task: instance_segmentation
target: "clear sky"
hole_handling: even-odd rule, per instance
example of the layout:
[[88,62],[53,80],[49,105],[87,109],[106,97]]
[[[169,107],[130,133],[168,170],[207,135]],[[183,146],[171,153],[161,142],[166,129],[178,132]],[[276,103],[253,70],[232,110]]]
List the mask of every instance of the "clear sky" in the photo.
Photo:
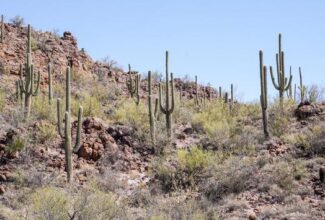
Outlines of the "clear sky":
[[[61,33],[66,30],[71,31],[78,39],[79,47],[84,48],[95,59],[99,59],[109,56],[126,69],[128,62],[135,69],[145,73],[149,70],[157,70],[164,73],[164,50],[170,50],[170,70],[177,76],[188,75],[192,77],[196,74],[201,83],[210,83],[216,87],[230,88],[230,84],[234,83],[238,96],[243,100],[250,101],[258,99],[260,93],[258,55],[260,49],[264,49],[265,65],[275,65],[275,54],[277,50],[277,35],[280,31],[283,36],[283,47],[286,54],[286,69],[293,65],[294,82],[298,83],[298,67],[302,66],[305,84],[324,84],[325,78],[325,0],[187,0],[30,0],[26,1],[18,0],[0,0],[0,14],[4,14],[7,20],[17,15],[24,17],[26,23],[32,24],[36,29],[47,30],[59,29]],[[276,93],[269,79],[269,90],[271,95]]]

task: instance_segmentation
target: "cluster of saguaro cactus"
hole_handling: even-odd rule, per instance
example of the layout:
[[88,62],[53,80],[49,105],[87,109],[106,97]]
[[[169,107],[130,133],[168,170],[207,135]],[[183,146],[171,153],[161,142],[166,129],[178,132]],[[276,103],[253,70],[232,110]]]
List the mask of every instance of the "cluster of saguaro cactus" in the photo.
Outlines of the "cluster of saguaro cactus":
[[[29,117],[31,108],[32,101],[32,97],[37,95],[38,93],[40,81],[40,72],[37,72],[37,79],[35,82],[35,76],[34,69],[32,61],[31,46],[31,28],[29,24],[28,26],[28,30],[27,51],[27,59],[25,64],[25,68],[20,67],[20,80],[19,80],[17,88],[19,87],[19,92],[17,89],[17,93],[21,93],[21,97],[24,97],[24,115],[25,119]],[[34,83],[36,87],[34,89]]]
[[127,82],[126,80],[128,90],[131,96],[131,98],[135,97],[136,99],[136,104],[138,105],[140,101],[139,90],[140,90],[141,76],[140,74],[136,74],[133,78],[131,71],[131,66],[129,63],[128,67],[129,67],[128,77]]
[[1,34],[0,39],[0,43],[3,43],[4,37],[4,17],[5,16],[1,15],[1,27],[0,32]]
[[292,80],[292,76],[290,73],[289,80],[285,76],[285,70],[284,57],[284,53],[282,50],[282,39],[281,34],[279,34],[278,43],[278,52],[276,55],[277,76],[277,83],[274,77],[273,72],[272,66],[270,66],[270,70],[273,86],[279,91],[279,95],[280,103],[281,108],[283,108],[283,96],[284,92],[288,90],[291,84]]
[[52,65],[49,61],[48,66],[48,95],[49,103],[51,106],[53,97],[52,90],[52,70],[53,72],[52,67]]
[[303,84],[302,78],[302,74],[301,67],[299,67],[299,72],[300,82],[300,86],[298,88],[300,91],[300,100],[301,104],[303,102],[305,98],[306,88]]
[[[163,114],[165,114],[166,118],[166,125],[168,136],[170,139],[172,135],[172,112],[173,114],[175,104],[174,99],[174,86],[173,73],[170,73],[171,81],[172,82],[169,81],[168,62],[168,51],[166,51],[166,72],[165,101],[165,107],[163,106],[162,97],[163,90],[161,82],[159,85],[159,99],[160,109]],[[171,85],[171,90],[170,88]]]
[[267,67],[263,65],[263,51],[260,50],[259,52],[260,70],[260,77],[261,91],[260,100],[262,112],[263,124],[263,129],[265,138],[268,138],[269,136],[268,128],[267,109],[268,104],[267,95]]
[[57,100],[57,108],[58,128],[58,132],[61,137],[64,138],[64,144],[66,163],[67,180],[70,182],[72,181],[72,151],[78,152],[80,147],[81,132],[82,120],[82,116],[83,110],[81,106],[79,107],[78,116],[78,122],[77,129],[76,142],[74,146],[73,150],[72,150],[71,143],[71,122],[70,124],[71,116],[70,104],[71,92],[70,84],[71,78],[71,72],[70,67],[67,67],[66,74],[66,105],[65,114],[64,125],[65,123],[64,129],[64,133],[63,135],[62,128],[61,107],[61,100],[59,97]]

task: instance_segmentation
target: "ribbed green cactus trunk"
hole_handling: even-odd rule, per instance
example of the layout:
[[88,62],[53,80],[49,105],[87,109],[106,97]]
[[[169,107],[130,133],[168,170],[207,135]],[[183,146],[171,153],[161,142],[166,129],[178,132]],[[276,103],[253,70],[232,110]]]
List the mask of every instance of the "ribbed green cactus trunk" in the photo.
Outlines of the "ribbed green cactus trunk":
[[300,82],[300,86],[298,87],[300,91],[300,100],[301,104],[303,102],[305,98],[306,88],[303,84],[302,75],[301,67],[299,67],[299,72]]
[[70,182],[72,181],[72,151],[74,152],[78,152],[80,148],[81,131],[82,127],[82,119],[83,109],[80,105],[79,107],[78,116],[78,123],[77,128],[76,141],[73,149],[72,150],[71,143],[71,121],[70,123],[71,115],[70,103],[71,95],[71,72],[70,67],[67,67],[66,74],[66,102],[65,115],[64,126],[65,124],[64,131],[64,135],[62,132],[62,128],[61,105],[61,99],[57,99],[57,108],[58,128],[58,132],[61,137],[64,138],[64,144],[66,163],[67,181]]
[[0,43],[3,43],[4,39],[4,17],[5,16],[1,15],[1,31],[0,29],[1,32]]
[[269,137],[268,126],[267,105],[268,107],[267,92],[267,67],[263,65],[263,51],[259,51],[260,70],[260,80],[261,90],[260,101],[262,113],[263,127],[264,134],[265,138],[267,138]]
[[219,87],[219,99],[223,98],[222,97],[222,89],[220,85]]
[[150,126],[150,134],[152,142],[155,144],[155,119],[153,105],[152,88],[152,82],[151,75],[151,71],[149,71],[148,74],[148,89],[149,93],[148,98],[149,118]]
[[279,96],[280,106],[282,110],[283,108],[283,106],[284,92],[288,90],[291,84],[292,80],[292,75],[290,75],[289,81],[285,76],[285,72],[284,57],[284,53],[282,50],[282,37],[280,33],[279,35],[278,42],[279,46],[278,50],[279,50],[277,54],[276,55],[277,77],[277,83],[274,77],[273,72],[272,66],[270,66],[270,71],[273,85],[279,92]]
[[49,61],[48,68],[48,95],[49,103],[51,106],[53,97],[52,92],[52,66],[50,62]]
[[[172,114],[174,110],[175,103],[174,102],[174,86],[173,73],[170,73],[171,77],[171,90],[169,87],[170,82],[169,81],[168,62],[168,51],[166,51],[166,75],[165,94],[165,107],[163,107],[162,102],[162,87],[161,83],[159,86],[159,90],[160,108],[161,112],[166,115],[166,126],[169,139],[170,138],[172,137]],[[170,99],[171,96],[171,101]]]

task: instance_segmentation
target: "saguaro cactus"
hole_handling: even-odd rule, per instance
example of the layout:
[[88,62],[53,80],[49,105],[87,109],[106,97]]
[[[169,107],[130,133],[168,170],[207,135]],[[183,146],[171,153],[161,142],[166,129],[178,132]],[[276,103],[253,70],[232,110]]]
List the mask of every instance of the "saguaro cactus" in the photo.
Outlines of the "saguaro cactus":
[[282,109],[283,107],[283,96],[284,92],[288,90],[291,84],[292,80],[292,75],[289,76],[289,81],[285,76],[284,53],[282,50],[282,38],[280,33],[279,36],[278,41],[279,46],[278,50],[279,50],[277,54],[276,55],[277,75],[277,83],[274,77],[273,72],[272,66],[270,66],[270,71],[273,85],[279,92],[280,105]]
[[294,103],[296,103],[296,83],[294,86],[294,94],[293,95]]
[[219,87],[219,97],[221,100],[222,96],[222,89],[220,85]]
[[301,85],[297,88],[300,90],[300,102],[302,103],[304,101],[306,90],[306,88],[303,84],[302,78],[302,74],[301,67],[299,67],[300,84]]
[[[169,81],[168,62],[168,51],[166,51],[166,77],[165,96],[165,108],[162,104],[162,84],[159,84],[159,96],[160,102],[159,100],[160,105],[160,109],[162,113],[166,115],[166,126],[167,130],[168,136],[170,139],[172,135],[172,112],[173,114],[175,104],[174,99],[174,86],[173,73],[170,73],[171,81],[171,89],[169,89],[170,85],[169,87],[170,82]],[[170,95],[171,97],[171,102],[170,99]]]
[[52,102],[52,98],[53,100],[52,93],[52,66],[50,62],[48,64],[48,95],[49,103],[51,106]]
[[[32,97],[37,95],[38,93],[40,81],[40,72],[36,73],[38,74],[36,83],[34,77],[35,77],[34,68],[32,63],[31,46],[31,29],[29,24],[28,26],[28,31],[27,52],[27,62],[25,63],[25,67],[24,71],[22,68],[20,75],[20,90],[24,95],[24,103],[25,109],[24,111],[25,115],[25,119],[29,117],[32,101]],[[34,84],[36,84],[36,88],[34,90]],[[23,80],[23,76],[25,72],[25,77]]]
[[128,78],[126,82],[128,90],[132,99],[135,95],[136,100],[136,104],[138,105],[140,100],[139,92],[140,88],[141,76],[140,74],[136,74],[134,78],[133,77],[131,71],[131,66],[130,64],[128,65],[129,69],[128,74]]
[[77,129],[76,142],[73,151],[71,147],[71,122],[70,124],[71,114],[70,106],[71,90],[70,86],[71,74],[70,67],[68,67],[66,71],[66,107],[64,125],[65,123],[64,131],[64,135],[62,132],[61,108],[61,99],[57,99],[57,106],[58,128],[58,132],[61,137],[64,138],[65,157],[66,159],[66,170],[68,179],[68,183],[72,181],[72,151],[78,152],[80,147],[80,146],[82,119],[83,110],[81,106],[79,107],[78,116],[78,122]]
[[0,29],[1,32],[0,43],[3,43],[4,37],[4,17],[5,16],[1,15],[1,31]]
[[225,92],[224,97],[224,103],[228,103],[228,92]]
[[153,143],[155,143],[155,118],[153,106],[152,88],[151,71],[149,71],[148,74],[148,89],[149,93],[148,98],[149,118],[150,126],[150,132],[151,138]]
[[260,100],[262,112],[263,124],[263,129],[265,138],[267,138],[269,137],[268,126],[267,108],[268,104],[267,97],[267,67],[265,66],[263,66],[263,51],[260,50],[259,52],[260,68],[260,77],[261,91]]

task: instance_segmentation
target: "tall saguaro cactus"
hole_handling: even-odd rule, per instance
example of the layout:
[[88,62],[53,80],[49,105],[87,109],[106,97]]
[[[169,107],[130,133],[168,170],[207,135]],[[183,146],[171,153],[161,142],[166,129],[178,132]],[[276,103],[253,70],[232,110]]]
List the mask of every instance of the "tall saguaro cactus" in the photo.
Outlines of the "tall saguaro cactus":
[[267,138],[269,137],[268,126],[267,108],[268,104],[267,95],[267,67],[263,65],[263,51],[260,50],[259,52],[260,68],[260,77],[261,91],[260,100],[262,112],[263,124],[263,129],[265,138]]
[[50,62],[49,61],[48,68],[48,95],[49,103],[51,106],[52,102],[52,98],[53,100],[52,93],[52,66]]
[[1,15],[1,28],[0,33],[1,31],[0,43],[3,43],[4,37],[4,17],[5,16]]
[[[162,113],[166,115],[166,126],[169,139],[172,135],[172,112],[173,114],[175,104],[174,99],[174,86],[173,73],[170,73],[171,81],[171,89],[169,89],[170,85],[169,79],[168,64],[168,51],[166,51],[166,77],[165,96],[165,107],[163,106],[162,101],[162,84],[159,84],[159,96],[160,102],[159,100],[160,105],[160,109]],[[170,99],[171,97],[171,101]]]
[[153,107],[152,87],[151,71],[149,71],[148,74],[148,89],[149,93],[148,98],[149,116],[150,128],[150,133],[152,141],[155,145],[155,113]]
[[140,74],[136,74],[134,78],[132,75],[131,70],[131,66],[130,64],[128,65],[129,69],[128,74],[128,78],[126,82],[128,90],[132,99],[135,95],[136,100],[136,104],[138,105],[140,101],[139,91],[140,89],[141,76]]
[[70,67],[68,67],[66,71],[66,103],[65,116],[64,125],[65,123],[64,131],[64,135],[62,131],[61,109],[61,99],[57,99],[57,108],[58,128],[58,132],[61,137],[64,138],[64,144],[66,163],[66,170],[68,179],[68,183],[72,181],[72,151],[77,152],[79,151],[80,145],[81,134],[82,118],[83,110],[81,106],[79,107],[78,116],[78,122],[77,129],[76,142],[73,149],[73,151],[71,147],[71,121],[70,123],[71,115],[70,105],[71,91],[70,83],[71,79],[71,74]]
[[302,78],[302,74],[301,67],[299,67],[299,72],[300,82],[300,86],[298,87],[300,91],[300,102],[302,103],[304,101],[306,90],[306,88],[303,84]]
[[277,76],[277,83],[274,77],[273,72],[272,66],[270,66],[270,71],[273,85],[279,92],[280,105],[282,109],[283,107],[283,100],[284,92],[288,90],[291,84],[292,80],[292,76],[290,73],[289,80],[285,77],[285,72],[284,57],[284,53],[282,50],[282,38],[281,34],[279,34],[278,43],[278,52],[276,55]]
[[[31,46],[31,28],[29,24],[28,26],[28,30],[27,51],[27,61],[26,61],[24,70],[22,69],[21,68],[20,77],[20,90],[24,95],[24,103],[25,109],[24,111],[25,115],[25,119],[29,117],[31,108],[32,101],[32,97],[37,95],[38,93],[40,81],[40,72],[36,73],[38,74],[36,83],[34,78],[35,76],[34,69],[32,61]],[[34,90],[34,84],[36,84],[36,88]],[[24,79],[24,75],[25,73],[25,77]]]

